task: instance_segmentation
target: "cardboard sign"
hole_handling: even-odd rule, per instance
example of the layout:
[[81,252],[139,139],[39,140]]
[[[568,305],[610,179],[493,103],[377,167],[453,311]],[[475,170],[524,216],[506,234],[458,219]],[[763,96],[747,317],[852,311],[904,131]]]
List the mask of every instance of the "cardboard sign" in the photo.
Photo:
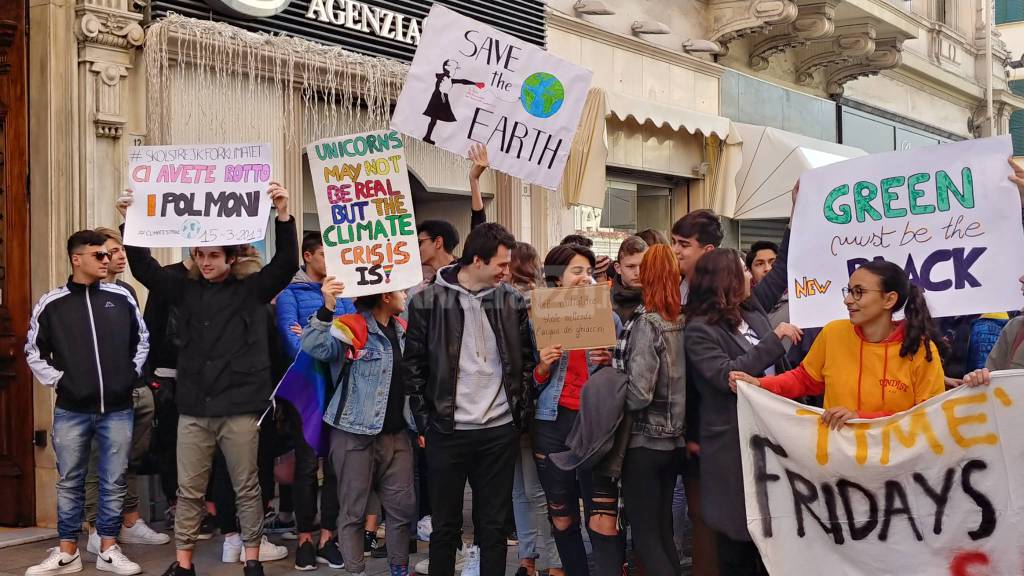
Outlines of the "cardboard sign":
[[837,432],[821,425],[821,410],[804,406],[745,383],[739,384],[738,411],[747,525],[770,574],[791,575],[810,573],[871,576],[885,574],[948,575],[952,576],[1020,574],[1024,544],[1024,510],[1021,493],[1024,475],[1024,370],[996,372],[989,387],[955,389],[899,414],[884,419],[853,420]]
[[124,240],[127,245],[150,247],[181,247],[234,245],[257,242],[265,237],[272,203],[267,195],[272,173],[270,144],[226,144],[222,145],[142,146],[129,148],[130,186],[134,194],[134,201],[127,211]]
[[327,273],[345,284],[344,297],[353,297],[405,289],[420,283],[422,278],[417,232],[403,142],[397,131],[386,130],[328,138],[308,145],[307,151],[324,245]]
[[602,283],[589,286],[569,288],[539,288],[532,291],[530,315],[533,326],[537,349],[541,349],[553,345],[561,344],[564,350],[602,348],[615,346],[616,338],[609,284]]
[[435,3],[425,21],[423,35],[392,117],[391,128],[466,157],[473,142],[484,143],[488,149],[491,166],[508,174],[547,188],[558,188],[591,82],[592,73],[525,42]]
[[1009,135],[902,152],[871,155],[808,171],[801,178],[789,255],[789,295],[791,322],[802,327],[817,327],[847,315],[841,291],[856,268],[869,260],[884,259],[903,266],[913,281],[926,292],[933,317],[940,317],[1020,309],[1024,302],[1017,280],[1024,271],[1024,232],[1021,225],[1021,205],[1017,188],[1006,178],[1012,173],[1006,159],[1012,154]]

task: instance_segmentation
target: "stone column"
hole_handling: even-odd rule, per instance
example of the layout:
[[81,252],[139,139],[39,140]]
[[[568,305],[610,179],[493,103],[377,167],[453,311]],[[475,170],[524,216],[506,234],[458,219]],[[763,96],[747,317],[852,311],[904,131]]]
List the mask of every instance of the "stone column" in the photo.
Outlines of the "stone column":
[[128,143],[124,137],[129,115],[129,86],[125,80],[133,65],[136,51],[144,42],[145,34],[140,25],[142,14],[133,11],[130,0],[81,0],[76,7],[75,35],[78,41],[79,129],[77,136],[78,184],[81,207],[78,217],[83,226],[112,225],[119,223],[112,205],[119,192],[127,183],[124,173]]

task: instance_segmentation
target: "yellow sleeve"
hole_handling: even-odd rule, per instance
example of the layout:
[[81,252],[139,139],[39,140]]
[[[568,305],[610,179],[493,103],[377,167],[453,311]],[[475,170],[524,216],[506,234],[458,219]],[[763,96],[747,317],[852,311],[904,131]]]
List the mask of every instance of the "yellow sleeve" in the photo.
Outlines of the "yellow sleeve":
[[823,373],[827,349],[827,343],[831,334],[835,331],[832,324],[828,324],[822,330],[813,342],[809,351],[802,361],[801,365],[807,373],[815,380],[822,382],[824,381]]
[[919,350],[915,357],[914,380],[913,387],[915,394],[915,405],[919,404],[944,392],[945,388],[944,372],[938,350],[934,343],[929,342],[932,358],[931,362],[927,361],[923,350]]

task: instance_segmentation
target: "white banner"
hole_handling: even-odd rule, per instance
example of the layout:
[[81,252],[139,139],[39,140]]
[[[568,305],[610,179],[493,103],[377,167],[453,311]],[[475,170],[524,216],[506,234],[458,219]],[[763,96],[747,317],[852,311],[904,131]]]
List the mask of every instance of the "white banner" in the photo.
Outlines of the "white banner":
[[307,155],[315,192],[328,275],[334,276],[345,284],[344,297],[354,297],[409,288],[421,282],[422,275],[416,225],[402,138],[395,130],[385,130],[327,138],[307,145]]
[[554,56],[535,46],[435,3],[424,23],[423,34],[392,118],[391,127],[465,157],[473,142],[484,143],[488,149],[491,166],[508,174],[550,189],[558,188],[591,82],[592,72]]
[[225,144],[217,145],[142,146],[129,148],[129,181],[135,200],[126,213],[124,241],[128,245],[150,247],[222,246],[258,242],[265,237],[272,203],[267,195],[272,173],[270,144]]
[[1009,135],[899,152],[870,155],[811,170],[801,176],[789,255],[789,297],[791,322],[802,327],[817,327],[848,315],[840,292],[857,266],[869,260],[883,258],[904,267],[914,283],[925,290],[933,317],[1016,310],[1024,304],[1017,279],[1024,271],[1024,235],[1019,194],[1007,177],[1012,173],[1006,159],[1012,154]]
[[804,406],[748,384],[739,384],[738,414],[748,529],[771,575],[827,574],[833,576],[917,575],[994,576],[1021,574],[1024,561],[1024,378],[1024,370],[996,372],[989,387],[952,390],[900,414],[878,420],[854,420],[837,432],[821,425],[820,410]]

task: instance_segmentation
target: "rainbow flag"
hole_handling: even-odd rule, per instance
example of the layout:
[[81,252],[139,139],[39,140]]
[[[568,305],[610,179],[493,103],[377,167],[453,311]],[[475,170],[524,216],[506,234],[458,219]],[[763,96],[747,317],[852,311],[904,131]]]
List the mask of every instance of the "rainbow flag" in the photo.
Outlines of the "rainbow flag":
[[286,400],[293,405],[301,417],[303,434],[305,440],[320,457],[327,454],[327,444],[323,428],[323,419],[327,401],[326,397],[330,375],[328,365],[318,361],[301,350],[273,393],[274,398]]

